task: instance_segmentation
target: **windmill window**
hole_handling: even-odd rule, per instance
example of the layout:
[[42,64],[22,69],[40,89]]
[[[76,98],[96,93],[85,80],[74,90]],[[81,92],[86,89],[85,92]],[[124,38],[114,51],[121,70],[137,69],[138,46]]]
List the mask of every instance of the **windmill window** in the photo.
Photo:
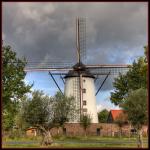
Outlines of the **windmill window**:
[[83,81],[84,82],[86,82],[85,78]]
[[85,109],[84,107],[83,112],[85,112],[86,114],[87,110],[86,107]]
[[82,89],[82,92],[85,93],[86,93],[86,89]]
[[86,101],[84,99],[83,104],[84,105],[86,105]]

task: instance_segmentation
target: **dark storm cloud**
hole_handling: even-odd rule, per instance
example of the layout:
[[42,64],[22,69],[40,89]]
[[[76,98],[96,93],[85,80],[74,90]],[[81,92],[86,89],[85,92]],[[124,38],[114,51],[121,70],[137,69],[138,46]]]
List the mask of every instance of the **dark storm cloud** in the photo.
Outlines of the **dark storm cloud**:
[[30,61],[67,62],[76,61],[76,54],[75,35],[76,31],[75,20],[77,16],[86,17],[87,25],[87,43],[86,47],[87,53],[87,64],[106,64],[127,63],[131,58],[135,58],[139,55],[143,54],[143,47],[147,42],[147,3],[143,2],[138,3],[136,2],[129,3],[127,2],[122,2],[118,3],[114,2],[101,3],[103,2],[95,3],[79,3],[75,2],[65,3],[51,3],[53,2],[45,3],[39,3],[35,2],[31,3],[27,3],[23,2],[17,3],[3,3],[3,12],[2,16],[3,26],[3,38],[5,43],[11,45],[17,52],[18,56],[24,56]]

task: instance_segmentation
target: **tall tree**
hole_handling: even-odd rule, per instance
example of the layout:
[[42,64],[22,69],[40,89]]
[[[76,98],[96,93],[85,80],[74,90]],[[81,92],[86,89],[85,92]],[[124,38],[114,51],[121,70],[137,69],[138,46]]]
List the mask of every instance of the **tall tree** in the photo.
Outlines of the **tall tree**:
[[106,123],[107,121],[107,120],[109,113],[107,109],[103,109],[102,111],[98,112],[98,117],[99,123]]
[[18,112],[15,118],[14,117],[16,127],[22,131],[25,131],[26,129],[29,125],[25,120],[24,116],[23,115],[26,110],[24,109],[26,106],[28,102],[29,104],[29,100],[30,100],[26,94],[22,99],[20,103],[19,102],[19,107]]
[[119,130],[120,137],[121,139],[122,133],[122,127],[128,122],[127,119],[127,113],[123,112],[124,113],[118,114],[120,115],[116,117],[115,122],[118,126],[120,131]]
[[76,110],[75,109],[74,97],[68,97],[59,92],[57,92],[55,96],[52,98],[54,103],[53,104],[53,109],[52,107],[54,114],[54,118],[53,122],[57,123],[57,125],[58,123],[60,127],[63,127],[65,122],[67,122],[71,119],[73,118],[76,113],[75,111],[78,111]]
[[115,78],[115,80],[113,84],[114,88],[115,88],[114,92],[111,92],[111,99],[110,97],[111,102],[115,104],[115,105],[119,105],[123,103],[126,97],[130,91],[135,90],[141,88],[147,88],[147,63],[146,56],[142,57],[141,57],[135,61],[133,63],[130,67],[129,71],[124,75],[121,74],[120,73],[118,78]]
[[64,127],[64,123],[69,121],[73,119],[76,115],[78,112],[79,111],[75,109],[75,101],[74,97],[70,96],[72,97],[68,97],[59,92],[57,92],[55,96],[51,99],[53,99],[53,107],[52,107],[54,114],[53,122],[58,129],[58,135],[59,133],[59,127],[63,128]]
[[4,129],[10,129],[13,125],[14,121],[11,119],[15,116],[18,109],[18,104],[21,99],[26,93],[30,92],[30,87],[31,89],[32,85],[26,85],[24,81],[25,76],[26,74],[24,70],[25,66],[27,62],[26,62],[25,58],[17,58],[16,53],[17,52],[14,52],[10,46],[3,46],[2,49],[2,66],[3,64],[2,73],[2,105],[3,121],[3,125]]
[[52,109],[52,100],[46,95],[44,95],[43,91],[34,91],[33,93],[32,91],[32,96],[30,99],[29,97],[27,102],[22,109],[23,113],[22,117],[23,117],[29,126],[33,126],[38,128],[38,130],[40,130],[43,136],[43,139],[41,144],[45,144],[47,145],[52,143],[53,141],[50,133],[50,129],[53,128],[53,124],[51,122],[53,116]]
[[147,90],[142,88],[139,89],[131,92],[130,92],[123,105],[122,106],[123,108],[126,112],[128,116],[128,119],[138,132],[137,131],[138,138],[137,136],[138,140],[137,139],[138,143],[138,147],[142,147],[143,146],[142,139],[142,135],[141,131],[142,133],[141,127],[142,129],[142,125],[147,124],[148,118],[148,110],[147,106],[148,108],[147,95]]
[[80,124],[83,128],[84,130],[85,136],[86,138],[87,133],[87,129],[91,124],[92,119],[90,115],[88,114],[82,114],[80,117]]
[[63,126],[65,122],[67,122],[70,116],[73,115],[74,109],[74,99],[71,97],[67,97],[63,96],[59,91],[54,97],[50,97],[46,95],[41,91],[35,91],[32,93],[32,97],[24,107],[23,113],[24,112],[23,116],[29,125],[38,127],[42,133],[43,135],[43,139],[41,144],[48,145],[53,143],[53,142],[50,131],[53,128],[58,126]]
[[144,50],[145,58],[145,62],[148,62],[148,46],[144,46]]

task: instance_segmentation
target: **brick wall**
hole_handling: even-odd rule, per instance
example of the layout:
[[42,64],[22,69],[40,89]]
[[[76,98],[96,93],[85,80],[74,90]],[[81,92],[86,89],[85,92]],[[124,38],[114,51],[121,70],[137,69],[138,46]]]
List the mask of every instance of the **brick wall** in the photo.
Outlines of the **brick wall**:
[[[91,135],[108,136],[113,136],[118,135],[119,129],[118,125],[117,124],[109,123],[94,123],[92,124],[91,125],[91,126],[87,128],[87,135]],[[62,135],[63,133],[67,135],[68,136],[77,136],[84,135],[84,131],[82,127],[81,127],[79,123],[66,123],[64,126],[65,129],[64,130],[61,128],[53,128],[51,131],[52,135],[58,135],[58,134]],[[130,131],[132,127],[129,125],[124,125],[122,128],[122,134],[126,136],[130,136]],[[143,126],[143,134],[146,135],[147,135],[147,126]],[[99,132],[96,130],[100,130]]]

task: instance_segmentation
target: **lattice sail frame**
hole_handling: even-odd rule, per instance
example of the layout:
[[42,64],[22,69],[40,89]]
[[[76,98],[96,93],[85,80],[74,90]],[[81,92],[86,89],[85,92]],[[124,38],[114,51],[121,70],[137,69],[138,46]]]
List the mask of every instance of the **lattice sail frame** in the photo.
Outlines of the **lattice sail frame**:
[[[80,100],[79,102],[80,96],[80,90],[79,86],[80,88],[79,83],[79,78],[77,77],[73,79],[73,95],[75,99],[76,105],[75,107],[77,107],[75,108],[79,110],[80,108]],[[79,121],[80,119],[80,112],[76,113],[76,115],[74,116],[74,120],[75,120]]]
[[80,56],[81,58],[80,57],[81,62],[85,63],[86,65],[86,18],[79,18],[79,34],[80,48]]
[[79,63],[81,62],[86,63],[86,18],[77,18],[76,21],[76,40],[77,56],[77,62]]

